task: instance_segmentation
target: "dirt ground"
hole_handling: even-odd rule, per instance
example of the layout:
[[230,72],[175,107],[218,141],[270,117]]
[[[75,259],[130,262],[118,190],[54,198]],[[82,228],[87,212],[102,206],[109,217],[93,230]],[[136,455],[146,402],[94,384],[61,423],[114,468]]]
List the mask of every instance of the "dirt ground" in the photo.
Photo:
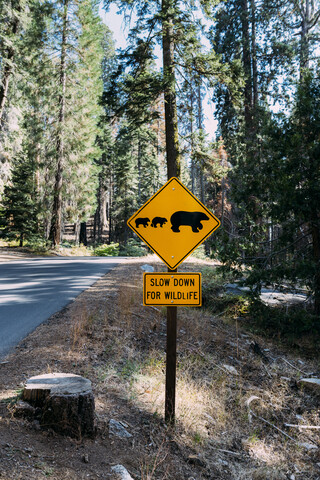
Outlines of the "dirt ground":
[[[320,454],[319,427],[319,415],[320,395],[315,391],[301,388],[299,381],[302,377],[320,375],[318,359],[301,358],[279,346],[246,331],[240,319],[225,319],[200,308],[178,308],[177,420],[175,428],[168,428],[163,421],[164,406],[166,317],[165,308],[142,307],[142,264],[151,264],[156,271],[165,271],[164,265],[153,256],[130,260],[102,278],[62,311],[54,315],[19,344],[13,352],[0,362],[0,479],[29,480],[48,478],[62,480],[119,478],[112,471],[113,466],[122,464],[134,480],[168,479],[172,480],[229,479],[242,480],[320,479]],[[94,439],[72,439],[41,429],[37,420],[14,417],[14,408],[26,380],[32,376],[49,372],[61,372],[81,375],[91,380],[95,397],[97,435]],[[216,268],[214,263],[189,258],[178,271],[199,271],[203,268]],[[120,422],[132,436],[120,439],[109,432],[110,419]]]

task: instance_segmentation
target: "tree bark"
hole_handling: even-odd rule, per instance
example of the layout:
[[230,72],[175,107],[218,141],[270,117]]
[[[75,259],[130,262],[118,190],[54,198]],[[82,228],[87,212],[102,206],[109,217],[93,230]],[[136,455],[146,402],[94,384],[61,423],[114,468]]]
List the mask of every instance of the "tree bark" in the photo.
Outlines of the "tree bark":
[[190,88],[190,104],[189,108],[190,124],[191,149],[191,191],[194,195],[195,193],[195,176],[196,178],[195,172],[196,168],[194,154],[194,94],[193,85],[191,85]]
[[178,126],[175,81],[174,46],[174,21],[172,12],[176,3],[172,0],[162,0],[162,35],[163,57],[163,71],[165,86],[164,94],[165,110],[166,156],[167,154],[167,171],[168,179],[175,177],[179,178],[181,173],[178,132]]
[[256,7],[255,0],[251,0],[251,45],[252,67],[252,104],[254,112],[255,112],[258,105],[258,77],[257,58],[256,35]]
[[[6,49],[7,55],[1,59],[4,66],[3,70],[3,74],[0,87],[0,128],[1,130],[3,120],[3,116],[9,88],[9,84],[13,71],[12,63],[13,63],[15,55],[15,50],[13,46],[10,46]],[[13,38],[17,35],[20,25],[20,21],[16,14],[15,15],[11,23],[11,31]],[[15,9],[19,14],[21,11],[20,0],[12,2],[12,9]]]
[[72,374],[55,373],[32,376],[27,382],[23,392],[23,400],[27,402],[31,405],[41,410],[40,425],[46,429],[51,428],[58,433],[69,436],[81,439],[83,435],[93,437],[95,433],[94,418],[94,398],[90,381],[80,376]]
[[[203,125],[203,116],[202,107],[201,86],[201,80],[199,80],[197,96],[198,98],[198,127],[199,133],[201,129],[202,131]],[[204,171],[204,163],[202,157],[199,162],[200,174],[200,198],[202,203],[205,203],[205,192]]]
[[252,76],[251,61],[250,42],[249,23],[249,19],[248,0],[242,0],[241,22],[242,24],[242,43],[243,53],[242,55],[244,72],[245,76],[244,101],[244,114],[245,120],[246,138],[249,139],[251,135],[252,125]]
[[316,315],[320,315],[320,230],[318,224],[314,222],[311,228],[312,238],[313,254],[313,258],[315,262],[316,266],[316,272],[314,282],[314,310]]
[[[172,0],[162,0],[162,35],[163,57],[163,72],[165,84],[164,98],[165,104],[165,121],[166,143],[167,169],[168,179],[175,177],[179,178],[181,173],[178,132],[178,125],[175,84],[174,45],[173,29],[174,25],[173,13],[176,3]],[[167,307],[167,338],[166,361],[166,384],[165,417],[166,422],[173,425],[175,420],[175,396],[176,374],[176,338],[177,322],[177,307]]]
[[67,30],[68,10],[69,0],[64,0],[63,8],[61,53],[60,64],[60,72],[59,85],[60,89],[59,102],[59,110],[57,138],[56,147],[57,145],[57,164],[54,189],[54,194],[51,227],[50,238],[53,246],[59,245],[61,240],[62,201],[63,172],[64,156],[64,128],[65,120],[66,88],[66,67],[67,45]]
[[138,205],[142,204],[141,203],[141,175],[142,171],[141,164],[141,158],[142,154],[141,149],[141,141],[139,133],[138,136],[138,146],[137,159],[138,177]]
[[86,222],[81,222],[80,227],[79,243],[85,245],[83,246],[87,246],[87,226]]
[[107,216],[108,205],[107,198],[108,192],[105,188],[105,186],[102,186],[101,192],[101,196],[100,203],[101,201],[100,212],[101,232],[101,238],[99,238],[99,242],[103,242],[103,236],[108,225],[108,221]]
[[[9,85],[9,80],[11,76],[12,73],[12,69],[11,65],[5,65],[2,82],[2,84],[0,87],[0,127],[2,126],[2,122],[4,110],[5,105],[8,93]],[[14,49],[10,49],[12,53],[8,54],[7,60],[12,61],[13,59],[13,50]]]
[[310,14],[310,7],[309,0],[305,0],[305,5],[301,5],[305,7],[302,11],[301,31],[300,34],[300,80],[303,76],[303,71],[309,67],[309,41],[308,36],[309,32]]
[[80,224],[79,220],[77,220],[74,226],[75,240],[75,242],[78,246],[80,243]]
[[108,244],[109,244],[112,242],[113,238],[113,183],[111,178],[110,177],[109,188],[109,198],[108,205],[109,203],[108,214],[109,227]]

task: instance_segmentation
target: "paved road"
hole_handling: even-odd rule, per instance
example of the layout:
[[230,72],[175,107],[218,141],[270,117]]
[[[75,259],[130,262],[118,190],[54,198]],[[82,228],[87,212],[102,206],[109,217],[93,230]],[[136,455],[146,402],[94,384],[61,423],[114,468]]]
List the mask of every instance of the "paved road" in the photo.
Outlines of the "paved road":
[[119,263],[126,260],[118,257],[45,257],[6,262],[0,263],[0,357],[2,357],[23,338],[54,313],[60,310],[83,291],[95,282],[103,275]]

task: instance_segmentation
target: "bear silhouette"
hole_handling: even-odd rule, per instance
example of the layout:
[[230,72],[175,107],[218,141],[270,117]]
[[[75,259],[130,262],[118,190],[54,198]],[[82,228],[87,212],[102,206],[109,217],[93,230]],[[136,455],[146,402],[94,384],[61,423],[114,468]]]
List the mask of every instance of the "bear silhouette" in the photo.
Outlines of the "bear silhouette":
[[201,212],[197,212],[177,211],[171,216],[170,220],[172,225],[171,228],[173,232],[180,232],[179,227],[183,225],[185,226],[189,226],[193,229],[191,230],[196,233],[203,228],[201,221],[206,221],[210,219],[205,213]]
[[161,228],[162,228],[165,223],[167,223],[167,219],[162,217],[154,217],[151,224],[151,227],[157,228],[158,223],[159,224]]
[[135,220],[136,228],[139,228],[140,225],[143,225],[145,229],[147,227],[150,221],[150,219],[148,218],[144,218],[140,217]]

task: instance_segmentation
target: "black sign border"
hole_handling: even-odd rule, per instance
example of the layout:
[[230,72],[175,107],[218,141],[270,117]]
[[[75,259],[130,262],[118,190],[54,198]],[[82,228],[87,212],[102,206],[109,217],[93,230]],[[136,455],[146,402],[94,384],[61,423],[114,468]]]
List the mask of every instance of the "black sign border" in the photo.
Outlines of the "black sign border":
[[[221,222],[203,205],[201,201],[194,196],[176,177],[172,177],[137,211],[127,222],[127,224],[150,249],[167,265],[169,269],[174,270],[202,243],[221,225]],[[139,234],[136,228],[129,223],[133,221],[146,206],[155,198],[160,194],[162,190],[168,186],[175,179],[185,191],[194,198],[195,201],[212,217],[218,221],[217,225],[209,231],[207,235],[203,238],[180,260],[172,266]]]

